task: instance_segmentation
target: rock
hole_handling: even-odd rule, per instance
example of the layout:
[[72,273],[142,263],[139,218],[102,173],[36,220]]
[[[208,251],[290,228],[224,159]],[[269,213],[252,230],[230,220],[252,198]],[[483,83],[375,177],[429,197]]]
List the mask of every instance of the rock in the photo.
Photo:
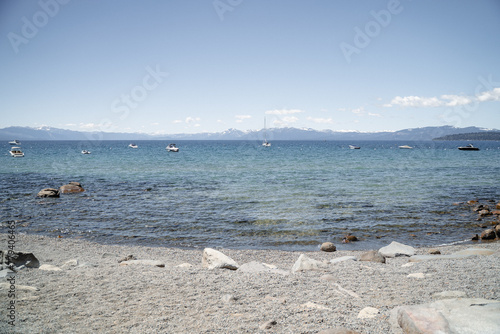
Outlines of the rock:
[[496,209],[500,209],[500,202],[498,202],[495,207]]
[[50,271],[62,271],[62,269],[56,266],[48,264],[41,264],[43,265],[39,266],[39,270]]
[[176,267],[183,268],[192,268],[193,266],[192,264],[188,263],[183,263],[181,264],[176,266]]
[[467,201],[467,204],[470,205],[474,205],[478,203],[478,201],[476,200],[471,200]]
[[379,252],[382,256],[392,258],[400,256],[411,256],[415,255],[415,250],[413,247],[409,246],[393,241],[390,245],[383,247],[379,249]]
[[495,231],[498,237],[500,237],[500,224],[495,226]]
[[332,243],[330,242],[326,242],[322,244],[320,250],[326,252],[335,252],[336,250],[336,246]]
[[352,235],[347,235],[342,239],[342,243],[346,243],[358,241],[358,238],[356,236]]
[[86,191],[84,189],[79,182],[69,182],[68,184],[64,185],[59,188],[59,191],[64,194],[65,193],[74,193]]
[[427,276],[423,273],[412,273],[407,276],[409,278],[413,278],[422,279],[426,277]]
[[301,254],[298,259],[295,263],[292,268],[292,272],[302,271],[313,270],[318,271],[323,270],[327,268],[327,265],[323,262],[312,259],[303,254]]
[[283,270],[278,269],[276,266],[263,263],[260,263],[255,261],[251,261],[240,266],[237,271],[239,272],[250,273],[274,273],[288,275],[289,273]]
[[127,261],[123,261],[119,264],[122,266],[129,265],[139,265],[154,266],[163,268],[165,265],[164,263],[158,260],[129,260]]
[[319,334],[360,334],[359,332],[353,331],[349,329],[342,327],[335,327],[337,328],[323,330],[318,333]]
[[379,314],[379,310],[376,308],[370,307],[366,307],[360,311],[357,317],[357,318],[362,319],[374,318]]
[[229,303],[237,301],[237,299],[234,295],[228,294],[222,296],[221,300],[226,303]]
[[77,264],[79,264],[77,259],[71,259],[73,260],[69,260],[64,263],[62,267],[64,268],[69,267],[75,267],[79,265]]
[[234,260],[220,252],[211,248],[205,248],[203,252],[202,265],[204,268],[213,269],[221,269],[223,268],[233,270],[237,270],[239,266]]
[[31,253],[15,252],[11,252],[11,255],[7,255],[10,253],[4,251],[5,263],[8,264],[13,264],[14,267],[19,267],[24,266],[30,268],[37,268],[41,265],[40,264],[37,258]]
[[484,209],[482,210],[481,210],[477,213],[481,216],[487,216],[492,214],[488,209]]
[[466,297],[466,293],[462,291],[444,291],[442,292],[433,294],[432,297],[436,299],[447,299],[460,298],[464,298]]
[[366,252],[361,255],[359,260],[362,261],[367,261],[374,262],[385,263],[386,262],[385,257],[380,254],[379,252],[375,251],[369,251],[367,252]]
[[344,256],[330,260],[330,263],[333,264],[345,261],[354,260],[352,261],[357,261],[357,258],[354,256]]
[[430,249],[429,252],[429,254],[433,255],[437,255],[441,254],[440,250],[438,249]]
[[404,333],[471,333],[492,334],[497,333],[500,326],[500,301],[482,299],[478,298],[470,299],[446,299],[427,304],[399,307],[397,314],[397,320]]
[[259,329],[263,330],[267,329],[271,329],[273,326],[277,325],[277,322],[274,320],[269,320],[271,321],[267,321],[263,323],[259,326]]
[[481,239],[484,240],[491,240],[496,238],[496,234],[494,229],[485,229],[481,234]]
[[126,261],[133,260],[137,260],[135,256],[133,255],[129,255],[125,257],[119,260],[118,259],[118,263],[119,263]]
[[58,189],[50,188],[44,188],[46,189],[42,189],[37,195],[39,197],[44,197],[42,198],[49,197],[60,197],[60,192]]

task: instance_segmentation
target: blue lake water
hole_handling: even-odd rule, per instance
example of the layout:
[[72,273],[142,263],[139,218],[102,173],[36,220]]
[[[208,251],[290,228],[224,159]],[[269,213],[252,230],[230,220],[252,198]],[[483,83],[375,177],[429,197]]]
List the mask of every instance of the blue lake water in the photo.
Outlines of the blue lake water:
[[[298,250],[316,250],[323,241],[333,241],[339,249],[372,249],[385,245],[394,240],[415,246],[428,246],[463,241],[480,232],[474,215],[466,207],[452,204],[473,199],[498,201],[500,197],[500,142],[475,142],[481,151],[468,152],[457,150],[464,142],[407,142],[273,141],[271,147],[263,147],[260,141],[180,141],[175,144],[181,149],[179,153],[166,152],[166,141],[137,141],[138,149],[130,149],[126,141],[22,141],[25,158],[10,158],[8,143],[4,143],[0,159],[0,193],[2,221],[16,220],[18,233],[32,233],[66,237],[82,237],[105,243],[124,243],[195,248],[214,247]],[[79,181],[85,189],[84,193],[62,195],[55,199],[39,198],[35,195],[43,188],[56,188],[71,181]],[[360,242],[341,244],[341,238],[350,232],[358,237]],[[398,145],[412,145],[412,150],[398,149]],[[359,150],[349,150],[349,143],[361,146]],[[84,148],[92,151],[90,155],[80,154]]]

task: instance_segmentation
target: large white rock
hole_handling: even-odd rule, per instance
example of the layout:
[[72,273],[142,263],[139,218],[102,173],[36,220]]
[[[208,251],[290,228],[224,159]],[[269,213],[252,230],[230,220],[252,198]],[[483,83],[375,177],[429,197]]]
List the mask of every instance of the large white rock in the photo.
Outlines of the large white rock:
[[380,248],[379,251],[380,254],[387,258],[392,258],[400,256],[411,256],[415,255],[415,250],[413,247],[409,246],[393,241],[390,245]]
[[458,298],[460,299],[449,299],[441,300],[428,304],[409,306],[405,306],[397,308],[397,320],[404,333],[446,333],[467,334],[471,333],[492,334],[498,334],[500,326],[500,302],[495,300]]
[[303,254],[301,254],[298,259],[295,263],[292,268],[292,272],[311,270],[317,270],[315,271],[323,270],[327,268],[327,264],[323,262],[310,258]]
[[218,251],[211,248],[205,248],[203,252],[202,265],[205,268],[211,269],[222,268],[234,270],[237,270],[239,266],[233,259]]

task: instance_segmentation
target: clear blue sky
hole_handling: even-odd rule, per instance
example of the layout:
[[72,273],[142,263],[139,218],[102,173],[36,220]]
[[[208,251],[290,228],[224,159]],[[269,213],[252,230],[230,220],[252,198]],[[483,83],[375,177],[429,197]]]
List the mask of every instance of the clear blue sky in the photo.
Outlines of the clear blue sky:
[[377,131],[441,125],[486,127],[500,129],[500,0],[343,1],[323,0],[203,0],[142,1],[114,0],[42,0],[38,1],[1,1],[0,6],[0,109],[0,128],[16,125],[35,127],[45,125],[67,129],[157,133],[217,132],[230,128],[243,130],[263,128],[266,117],[267,126],[343,130]]

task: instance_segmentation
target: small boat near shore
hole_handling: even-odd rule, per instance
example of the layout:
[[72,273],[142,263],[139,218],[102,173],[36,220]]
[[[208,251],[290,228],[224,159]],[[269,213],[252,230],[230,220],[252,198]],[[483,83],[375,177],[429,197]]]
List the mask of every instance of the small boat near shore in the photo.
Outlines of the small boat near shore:
[[166,148],[167,151],[172,152],[178,152],[179,150],[179,148],[175,146],[177,145],[173,143],[171,144],[169,144]]
[[402,145],[398,147],[401,149],[412,149],[414,148],[408,145]]
[[14,141],[10,141],[9,144],[12,145],[20,145],[21,144],[19,140],[12,140]]
[[471,144],[469,144],[465,146],[458,147],[459,150],[472,151],[479,151],[480,149],[476,147],[475,147]]
[[358,146],[353,145],[349,145],[349,148],[352,149],[360,149],[360,147]]
[[20,147],[14,146],[14,148],[13,146],[9,152],[10,153],[12,157],[24,157],[24,153],[22,152]]

